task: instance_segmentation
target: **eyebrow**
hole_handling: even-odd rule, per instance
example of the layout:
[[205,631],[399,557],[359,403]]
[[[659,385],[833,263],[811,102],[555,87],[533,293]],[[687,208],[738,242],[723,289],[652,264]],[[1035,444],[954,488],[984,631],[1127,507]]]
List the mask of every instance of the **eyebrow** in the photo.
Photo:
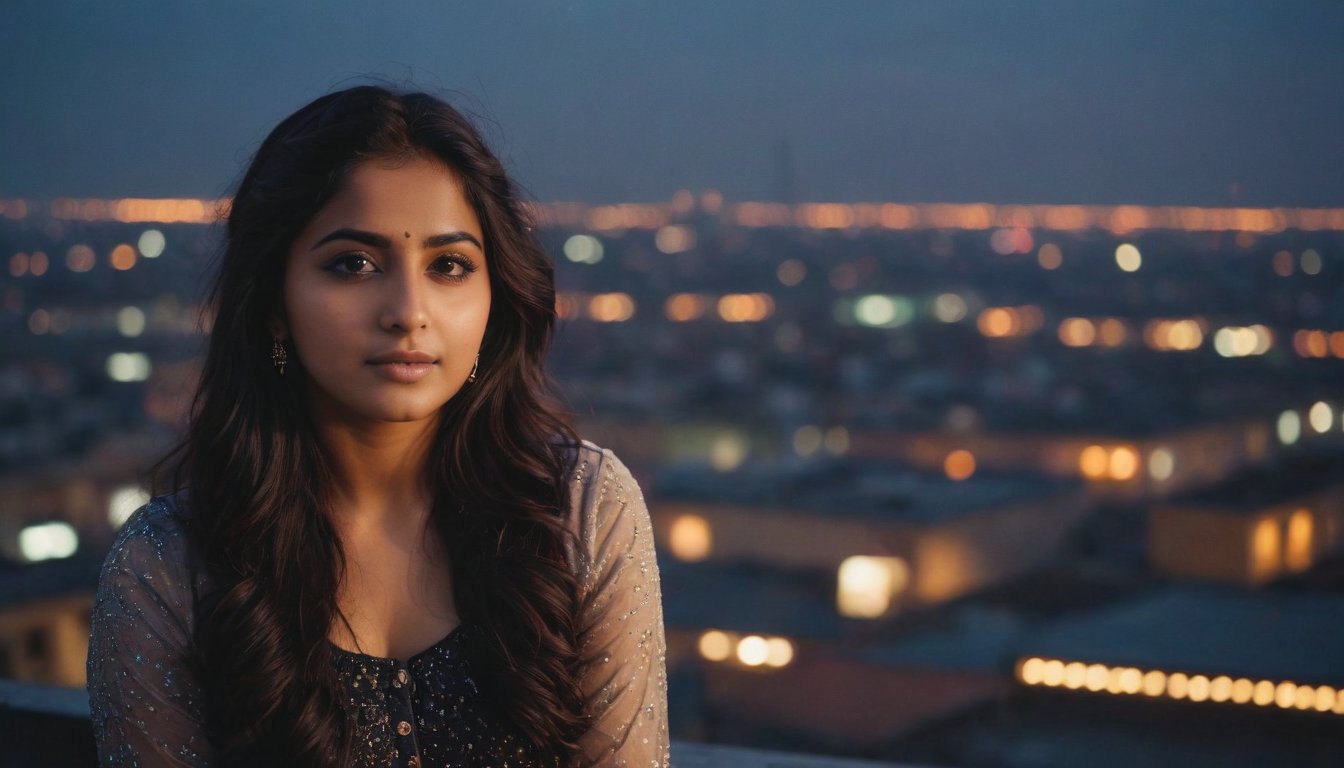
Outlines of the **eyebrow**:
[[[390,248],[392,240],[377,233],[348,228],[341,228],[331,232],[316,242],[312,248],[313,250],[327,243],[337,240],[349,240],[364,244],[372,247],[384,249]],[[471,243],[477,248],[484,251],[483,247],[478,239],[473,235],[464,231],[456,231],[430,236],[423,241],[422,247],[427,249],[436,248],[463,242]]]

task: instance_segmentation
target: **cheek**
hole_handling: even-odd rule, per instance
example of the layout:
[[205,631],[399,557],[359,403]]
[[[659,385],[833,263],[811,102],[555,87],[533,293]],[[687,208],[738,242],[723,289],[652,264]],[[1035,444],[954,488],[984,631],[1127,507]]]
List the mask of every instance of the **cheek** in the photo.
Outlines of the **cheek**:
[[290,335],[300,352],[324,349],[339,345],[340,340],[346,336],[340,331],[358,320],[357,314],[334,294],[309,287],[298,287],[287,292],[285,306]]

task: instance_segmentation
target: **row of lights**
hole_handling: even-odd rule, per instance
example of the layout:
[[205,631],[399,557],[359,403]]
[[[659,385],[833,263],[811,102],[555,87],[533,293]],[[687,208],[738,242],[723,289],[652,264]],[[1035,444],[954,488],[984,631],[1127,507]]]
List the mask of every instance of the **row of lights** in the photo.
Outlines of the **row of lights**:
[[[40,307],[29,314],[28,323],[30,333],[40,336],[49,334],[60,335],[69,331],[74,324],[73,319],[68,311],[61,309],[47,310]],[[120,335],[131,338],[140,336],[146,329],[148,321],[144,311],[135,306],[125,306],[115,314],[115,324]]]
[[1225,675],[1210,676],[1141,668],[1028,656],[1016,666],[1016,680],[1027,686],[1091,691],[1095,693],[1162,698],[1198,703],[1211,702],[1338,714],[1344,714],[1344,691],[1328,685],[1315,686],[1298,684],[1290,681],[1259,680]]
[[[1276,421],[1276,431],[1279,441],[1285,445],[1295,444],[1301,439],[1304,433],[1303,415],[1293,408],[1282,412]],[[1305,410],[1305,423],[1317,434],[1327,434],[1337,422],[1337,412],[1329,402],[1318,401]]]
[[48,211],[51,218],[59,220],[96,221],[113,221],[125,223],[139,223],[144,222],[169,223],[210,224],[221,219],[229,204],[229,200],[185,199],[141,199],[135,198],[113,199],[88,199],[58,198],[51,202]]
[[[664,303],[664,315],[673,322],[690,322],[708,316],[711,311],[721,321],[733,323],[750,323],[763,321],[773,315],[775,307],[773,298],[766,293],[731,293],[717,297],[702,294],[682,293],[672,295]],[[623,291],[588,295],[567,292],[557,296],[556,310],[559,317],[567,319],[582,316],[597,322],[624,322],[630,320],[637,312],[637,304],[629,294]]]
[[[1140,467],[1140,458],[1138,450],[1131,445],[1107,446],[1092,444],[1080,450],[1078,465],[1080,473],[1087,479],[1097,481],[1101,480],[1126,481],[1135,477]],[[1149,474],[1156,480],[1164,480],[1170,477],[1174,469],[1174,457],[1168,448],[1158,448],[1150,454],[1148,464]]]
[[1344,331],[1334,331],[1312,330],[1302,329],[1293,334],[1293,346],[1296,353],[1301,357],[1318,358],[1334,357],[1344,359]]
[[[748,202],[725,206],[722,194],[711,189],[700,196],[700,209],[713,216],[723,212],[728,220],[745,227],[802,227],[816,229],[878,228],[899,230],[908,229],[1025,230],[1035,228],[1063,231],[1105,229],[1118,234],[1143,229],[1272,233],[1289,229],[1312,230],[1344,230],[1344,209],[1266,208],[1221,208],[1160,206],[1002,205],[983,204],[809,203],[795,204]],[[52,201],[47,212],[55,219],[92,221],[213,223],[224,216],[230,201],[207,199],[82,199],[62,198]],[[668,225],[673,217],[689,215],[696,205],[692,193],[681,189],[669,204],[621,204],[590,206],[578,203],[530,204],[535,219],[550,225],[583,226],[594,230],[657,229]],[[0,199],[0,217],[26,219],[34,207],[23,199]]]
[[[1234,231],[1269,234],[1287,229],[1318,230],[1344,229],[1344,209],[1281,209],[1048,205],[933,204],[929,205],[813,203],[795,205],[746,202],[727,207],[730,221],[744,227],[800,227],[816,229],[882,228],[896,230],[921,229],[989,230],[997,227],[1019,230],[1035,228],[1059,231],[1103,229],[1119,234],[1137,230]],[[999,247],[1021,251],[1021,240],[1013,242],[1010,234]]]
[[1322,271],[1323,263],[1320,253],[1313,249],[1306,249],[1301,254],[1299,258],[1295,259],[1292,253],[1285,250],[1281,250],[1275,253],[1271,261],[1274,272],[1281,277],[1290,277],[1294,272],[1295,265],[1303,273],[1309,275],[1318,275]]
[[753,634],[741,635],[711,628],[700,635],[697,645],[701,657],[712,662],[731,662],[752,668],[782,668],[791,663],[795,654],[794,644],[787,638]]
[[[117,271],[128,271],[136,265],[138,256],[150,259],[159,257],[165,249],[166,239],[160,230],[148,229],[141,234],[135,247],[125,243],[118,244],[108,252],[108,264]],[[10,257],[8,267],[9,275],[16,278],[28,275],[39,277],[47,273],[50,266],[50,257],[43,251],[38,250],[31,253],[17,252]],[[64,262],[69,271],[79,273],[89,272],[96,266],[97,256],[93,248],[86,244],[80,243],[71,246],[66,252]]]
[[[1062,344],[1069,347],[1119,347],[1126,343],[1132,332],[1123,320],[1113,317],[1095,318],[1067,317],[1058,324],[1057,334]],[[1151,320],[1144,326],[1143,337],[1149,348],[1159,351],[1191,351],[1201,347],[1207,335],[1205,320],[1196,318]],[[1009,338],[1026,336],[1038,330],[1043,323],[1041,310],[1032,304],[1020,307],[989,307],[978,315],[977,326],[982,335],[991,338]],[[1228,326],[1220,328],[1212,334],[1214,351],[1224,358],[1232,358],[1264,355],[1274,347],[1274,333],[1261,323],[1248,326]],[[1344,353],[1344,333],[1338,343]],[[1299,348],[1308,343],[1320,346],[1319,342],[1299,342]]]
[[977,319],[977,327],[981,334],[990,338],[1005,338],[1026,336],[1040,329],[1045,321],[1041,309],[1033,305],[1025,305],[1017,307],[991,307],[981,311]]

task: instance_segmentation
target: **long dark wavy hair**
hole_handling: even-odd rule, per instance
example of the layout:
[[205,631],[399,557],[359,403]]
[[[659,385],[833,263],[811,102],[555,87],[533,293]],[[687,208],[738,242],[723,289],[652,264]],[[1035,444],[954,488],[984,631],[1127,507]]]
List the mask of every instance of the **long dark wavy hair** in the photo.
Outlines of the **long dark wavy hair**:
[[198,603],[195,659],[205,692],[208,731],[227,764],[266,759],[294,766],[341,766],[351,759],[350,726],[340,701],[328,632],[339,615],[336,597],[344,566],[342,547],[326,511],[331,469],[314,435],[302,362],[291,359],[282,378],[271,365],[271,322],[282,315],[282,285],[289,247],[309,221],[335,194],[353,167],[366,161],[435,157],[457,173],[484,231],[492,300],[476,378],[444,405],[428,465],[434,501],[431,517],[449,551],[457,613],[463,622],[480,628],[476,667],[497,715],[523,737],[546,763],[573,764],[585,714],[578,678],[576,577],[566,561],[567,458],[576,439],[543,370],[555,320],[554,268],[533,233],[516,187],[468,119],[437,97],[362,85],[321,97],[282,121],[261,144],[236,191],[227,220],[227,242],[211,298],[213,325],[187,437],[175,456],[173,482],[189,494],[188,529],[219,588]]

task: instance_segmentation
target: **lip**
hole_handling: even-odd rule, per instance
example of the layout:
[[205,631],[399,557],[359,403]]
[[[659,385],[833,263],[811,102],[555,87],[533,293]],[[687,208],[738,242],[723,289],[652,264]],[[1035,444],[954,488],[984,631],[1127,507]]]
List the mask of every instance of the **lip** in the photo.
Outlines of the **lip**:
[[376,356],[365,361],[377,375],[394,382],[410,384],[420,380],[430,374],[437,363],[437,358],[424,352],[416,351],[394,351]]
[[432,364],[437,362],[437,357],[418,350],[397,350],[378,355],[368,359],[367,363],[375,365],[388,364]]

